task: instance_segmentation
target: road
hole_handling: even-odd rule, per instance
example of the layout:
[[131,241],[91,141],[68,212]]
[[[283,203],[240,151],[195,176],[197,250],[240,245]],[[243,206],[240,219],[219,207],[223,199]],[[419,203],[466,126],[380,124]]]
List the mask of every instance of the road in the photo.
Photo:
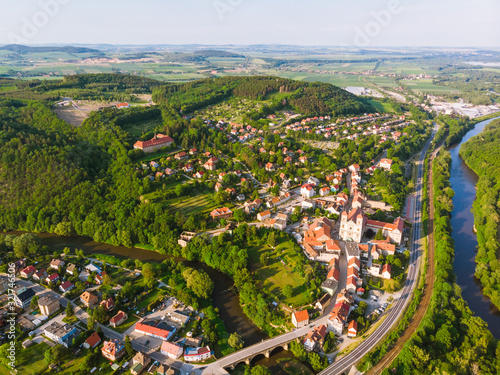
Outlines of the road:
[[414,222],[409,269],[407,278],[400,298],[394,302],[393,307],[387,314],[387,317],[372,335],[371,335],[350,353],[341,358],[326,369],[319,373],[321,375],[333,375],[340,374],[347,370],[357,363],[360,359],[375,347],[384,338],[403,313],[417,284],[418,277],[422,255],[424,251],[421,241],[422,210],[422,202],[424,166],[424,159],[431,141],[436,133],[436,127],[425,146],[418,163],[418,174],[416,188],[416,204],[414,214]]
[[432,184],[432,161],[435,157],[439,147],[432,155],[429,162],[428,175],[429,209],[428,210],[429,214],[428,227],[428,249],[427,270],[425,277],[425,282],[421,300],[417,310],[408,326],[401,337],[399,337],[394,346],[390,351],[386,353],[380,361],[365,374],[370,375],[380,375],[394,360],[398,356],[406,342],[410,339],[413,334],[418,328],[426,313],[431,300],[434,283],[434,232],[433,228],[434,218],[433,195]]
[[[375,331],[355,349],[321,372],[320,375],[334,375],[342,373],[354,365],[380,342],[398,321],[405,309],[415,288],[418,277],[423,250],[421,241],[422,201],[422,188],[424,159],[431,141],[438,129],[434,128],[433,132],[425,146],[418,163],[418,174],[416,186],[416,198],[412,244],[410,248],[410,264],[407,278],[399,299],[394,302],[392,308],[387,312],[387,317]],[[224,373],[224,368],[242,361],[256,353],[260,353],[292,340],[303,336],[310,331],[310,326],[327,325],[330,311],[334,304],[330,304],[329,309],[318,319],[312,324],[264,341],[243,349],[220,359],[205,367],[201,373],[206,374]],[[193,366],[194,370],[198,366]]]

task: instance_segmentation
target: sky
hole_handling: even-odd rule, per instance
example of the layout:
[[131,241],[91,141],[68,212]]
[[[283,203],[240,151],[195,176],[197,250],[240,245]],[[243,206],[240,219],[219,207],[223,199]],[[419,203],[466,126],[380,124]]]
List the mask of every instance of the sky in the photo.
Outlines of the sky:
[[66,44],[216,44],[272,44],[368,47],[391,46],[446,47],[500,47],[500,2],[496,0],[260,0],[94,0],[0,0],[0,44],[28,44],[32,45],[57,43]]

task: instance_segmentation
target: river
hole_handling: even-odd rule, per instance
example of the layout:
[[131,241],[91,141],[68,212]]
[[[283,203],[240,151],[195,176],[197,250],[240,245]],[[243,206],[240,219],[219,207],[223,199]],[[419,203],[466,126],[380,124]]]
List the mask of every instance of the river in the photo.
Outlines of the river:
[[475,186],[479,177],[468,167],[459,155],[460,146],[472,137],[481,133],[486,125],[494,119],[490,119],[479,123],[465,135],[461,142],[449,149],[452,159],[450,183],[455,193],[453,200],[454,208],[452,214],[451,223],[455,249],[454,270],[457,277],[457,283],[461,288],[463,297],[473,312],[487,322],[489,329],[496,338],[500,340],[500,313],[497,309],[481,291],[481,286],[479,282],[474,276],[477,239],[473,231],[474,219],[471,209],[476,195]]
[[[224,321],[226,329],[229,333],[238,332],[242,337],[247,347],[269,337],[258,328],[244,313],[239,304],[239,296],[233,291],[234,284],[232,279],[227,275],[200,262],[183,260],[182,258],[175,258],[182,261],[188,266],[198,269],[202,269],[210,276],[214,283],[213,302],[214,307],[218,308],[220,318]],[[144,262],[160,262],[170,257],[159,253],[138,248],[129,248],[121,246],[114,246],[110,244],[94,242],[90,237],[78,236],[63,237],[53,234],[43,233],[37,235],[42,239],[42,243],[55,250],[61,250],[68,246],[71,249],[81,249],[87,254],[97,253],[116,256],[121,258],[138,259]],[[0,234],[14,234],[18,235],[25,232],[15,232],[0,232]]]

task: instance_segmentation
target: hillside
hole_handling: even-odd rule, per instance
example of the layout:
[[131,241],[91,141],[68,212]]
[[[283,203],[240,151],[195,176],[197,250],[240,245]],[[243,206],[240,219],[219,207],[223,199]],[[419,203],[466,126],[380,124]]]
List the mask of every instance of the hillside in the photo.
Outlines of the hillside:
[[313,83],[297,81],[269,76],[259,76],[257,77],[229,77],[200,80],[183,84],[169,84],[158,88],[153,91],[153,100],[159,104],[167,104],[184,113],[188,113],[206,106],[215,104],[233,97],[247,98],[261,100],[270,99],[272,104],[263,109],[262,113],[256,113],[257,118],[280,109],[292,109],[306,116],[356,114],[376,111],[371,104],[333,85],[317,82]]
[[20,53],[36,53],[59,52],[64,52],[73,54],[86,53],[99,53],[100,51],[93,49],[81,47],[66,46],[62,47],[46,46],[48,47],[36,47],[13,44],[1,46],[0,50],[5,50]]
[[0,85],[4,83],[10,86],[14,85],[16,87],[11,90],[0,91],[0,98],[7,98],[22,99],[56,101],[62,97],[71,97],[75,99],[108,100],[130,101],[133,100],[133,94],[148,94],[152,92],[153,88],[160,86],[162,82],[152,79],[144,77],[125,74],[121,74],[102,73],[100,74],[81,74],[65,76],[62,80],[40,80],[26,81],[22,80],[0,81]]
[[479,176],[479,180],[476,186],[477,192],[473,207],[478,243],[478,249],[476,257],[476,269],[475,276],[481,281],[483,288],[483,293],[490,297],[493,304],[500,309],[500,274],[498,270],[499,254],[498,228],[500,223],[500,208],[498,204],[500,196],[500,159],[498,150],[500,150],[500,120],[496,120],[488,125],[483,132],[472,138],[461,147],[460,154],[470,168],[474,170]]
[[226,51],[220,50],[216,50],[206,49],[204,50],[198,50],[194,52],[195,55],[199,55],[207,57],[232,58],[245,58],[245,56],[238,54]]

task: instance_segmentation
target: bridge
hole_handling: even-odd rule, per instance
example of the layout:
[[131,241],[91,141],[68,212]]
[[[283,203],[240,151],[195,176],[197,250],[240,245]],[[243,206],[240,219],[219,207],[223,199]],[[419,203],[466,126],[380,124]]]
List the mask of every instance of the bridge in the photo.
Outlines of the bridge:
[[253,359],[263,354],[268,359],[276,349],[281,348],[285,350],[289,350],[289,344],[293,341],[298,341],[298,339],[293,339],[286,342],[279,343],[270,347],[253,352],[248,356],[244,358],[240,356],[231,364],[224,366],[233,369],[240,363],[244,363],[250,365]]
[[280,349],[288,350],[291,342],[297,341],[308,333],[314,325],[327,324],[328,315],[323,317],[311,324],[294,330],[290,332],[268,339],[240,350],[227,356],[223,357],[208,365],[203,369],[202,374],[222,374],[227,373],[226,369],[232,370],[240,363],[250,364],[257,356],[264,356],[268,358],[277,350]]

